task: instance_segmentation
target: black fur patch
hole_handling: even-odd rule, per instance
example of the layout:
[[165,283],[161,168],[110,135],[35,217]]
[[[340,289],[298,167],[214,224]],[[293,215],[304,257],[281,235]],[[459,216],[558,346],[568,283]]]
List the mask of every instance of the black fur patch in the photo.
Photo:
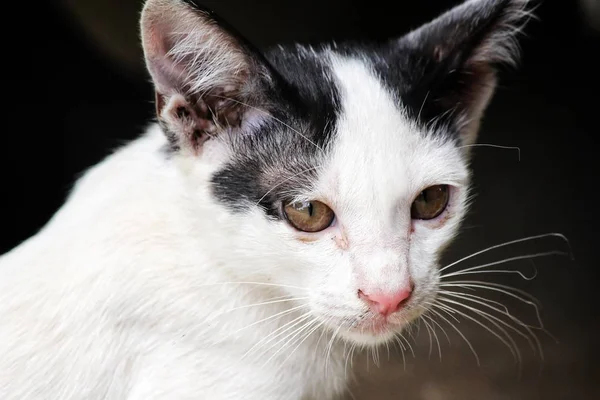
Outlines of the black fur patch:
[[278,75],[278,85],[270,97],[275,98],[268,111],[274,118],[268,118],[268,122],[254,132],[228,137],[236,157],[224,169],[216,174],[212,180],[214,195],[234,211],[241,211],[252,205],[259,205],[272,217],[281,218],[280,205],[303,188],[308,188],[316,179],[317,167],[324,161],[335,131],[340,105],[339,94],[329,66],[324,60],[323,54],[296,47],[275,50],[267,54],[267,58]]

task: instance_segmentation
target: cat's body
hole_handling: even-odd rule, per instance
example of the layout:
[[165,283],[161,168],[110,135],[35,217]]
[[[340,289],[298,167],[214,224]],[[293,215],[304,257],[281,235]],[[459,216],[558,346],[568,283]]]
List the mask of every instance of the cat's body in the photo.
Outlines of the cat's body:
[[[269,300],[279,292],[271,287],[251,285],[210,285],[206,284],[241,280],[219,266],[235,256],[236,230],[228,214],[209,204],[186,205],[184,186],[162,150],[167,140],[155,126],[142,138],[124,148],[93,169],[79,182],[64,209],[37,235],[1,259],[0,304],[2,319],[0,326],[0,399],[50,398],[55,399],[138,399],[257,398],[298,399],[314,386],[319,391],[316,398],[326,398],[336,386],[341,389],[339,353],[332,351],[329,377],[325,379],[322,352],[314,349],[318,334],[289,360],[294,372],[287,374],[281,363],[290,352],[283,352],[266,365],[261,366],[278,347],[247,364],[240,362],[241,355],[283,323],[301,314],[294,314],[243,329],[252,323],[289,308],[285,302],[231,311],[237,307]],[[192,224],[186,214],[193,206],[207,223]],[[217,231],[213,228],[217,220],[229,226]],[[204,379],[223,370],[223,377]],[[320,347],[324,347],[329,340],[321,339]]]
[[[430,49],[430,62],[443,64],[461,40],[458,32],[445,46],[416,45],[433,35],[429,26],[406,37],[395,53],[386,48],[278,49],[264,60],[207,21],[208,15],[178,0],[150,0],[141,21],[147,60],[157,88],[157,106],[160,123],[95,167],[79,181],[66,204],[40,232],[0,259],[0,398],[4,400],[55,399],[327,399],[343,392],[351,374],[346,346],[383,344],[436,299],[437,257],[456,232],[466,208],[469,177],[467,152],[460,146],[473,141],[481,114],[489,100],[494,79],[491,64],[508,61],[507,31],[520,19],[525,1],[473,1],[437,24],[494,16],[498,20],[464,33],[465,38],[480,35],[473,48],[446,66],[465,73],[456,83],[422,87],[417,83],[430,78],[428,64],[419,63]],[[335,217],[317,231],[292,229],[293,217],[305,225],[315,214],[286,207],[287,202],[310,202],[315,198],[335,209]],[[449,200],[438,215],[415,218],[415,197],[433,185],[448,185]],[[162,41],[160,32],[193,29],[198,22],[198,32],[185,36],[182,47],[171,37]]]

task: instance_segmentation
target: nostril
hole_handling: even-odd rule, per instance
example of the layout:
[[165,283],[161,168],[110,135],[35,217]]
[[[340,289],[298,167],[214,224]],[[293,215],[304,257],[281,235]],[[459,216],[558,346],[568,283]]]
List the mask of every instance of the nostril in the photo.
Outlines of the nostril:
[[358,297],[367,303],[373,312],[381,314],[386,316],[397,311],[408,302],[414,289],[414,284],[411,283],[409,286],[401,289],[392,293],[365,294],[362,290],[358,289]]

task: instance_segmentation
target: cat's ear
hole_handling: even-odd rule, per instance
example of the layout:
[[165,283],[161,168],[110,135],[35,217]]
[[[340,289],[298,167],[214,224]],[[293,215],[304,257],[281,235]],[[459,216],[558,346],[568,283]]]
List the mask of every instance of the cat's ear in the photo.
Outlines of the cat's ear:
[[415,117],[428,126],[441,126],[445,123],[451,125],[453,129],[459,132],[463,144],[469,144],[475,141],[479,127],[480,120],[495,90],[496,84],[496,68],[501,64],[515,65],[518,60],[518,36],[532,13],[529,0],[469,0],[447,12],[431,22],[408,34],[395,43],[406,58],[408,77],[408,86],[405,91],[406,100]]
[[271,71],[260,55],[234,31],[208,11],[199,8],[190,1],[180,0],[148,0],[145,4],[141,19],[141,34],[146,64],[153,80],[156,92],[156,109],[158,119],[174,147],[198,153],[206,140],[227,130],[232,131],[244,129],[250,123],[260,123],[260,113],[249,118],[250,111],[260,108],[272,81]]

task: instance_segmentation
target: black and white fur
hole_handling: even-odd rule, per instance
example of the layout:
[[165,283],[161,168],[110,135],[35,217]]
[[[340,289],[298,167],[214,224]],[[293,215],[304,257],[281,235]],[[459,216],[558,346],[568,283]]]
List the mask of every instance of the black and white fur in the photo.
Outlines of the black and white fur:
[[[81,177],[67,202],[40,232],[0,258],[0,398],[4,400],[57,399],[328,399],[346,391],[345,345],[376,346],[385,344],[426,310],[426,304],[435,301],[439,280],[438,257],[454,236],[467,209],[469,184],[468,145],[475,141],[480,119],[494,91],[497,65],[516,62],[516,37],[529,13],[526,0],[470,0],[404,37],[377,44],[331,44],[316,48],[299,46],[276,48],[263,55],[209,11],[184,0],[147,0],[141,19],[142,39],[148,68],[156,87],[157,122],[143,136],[119,150]],[[289,201],[325,201],[336,213],[335,223],[317,235],[298,232],[287,223],[281,207]],[[369,330],[373,316],[356,291],[394,290],[412,280],[416,286],[408,304],[390,317],[384,330]],[[450,184],[451,198],[447,210],[432,221],[411,220],[410,207],[415,197],[427,186]]]

